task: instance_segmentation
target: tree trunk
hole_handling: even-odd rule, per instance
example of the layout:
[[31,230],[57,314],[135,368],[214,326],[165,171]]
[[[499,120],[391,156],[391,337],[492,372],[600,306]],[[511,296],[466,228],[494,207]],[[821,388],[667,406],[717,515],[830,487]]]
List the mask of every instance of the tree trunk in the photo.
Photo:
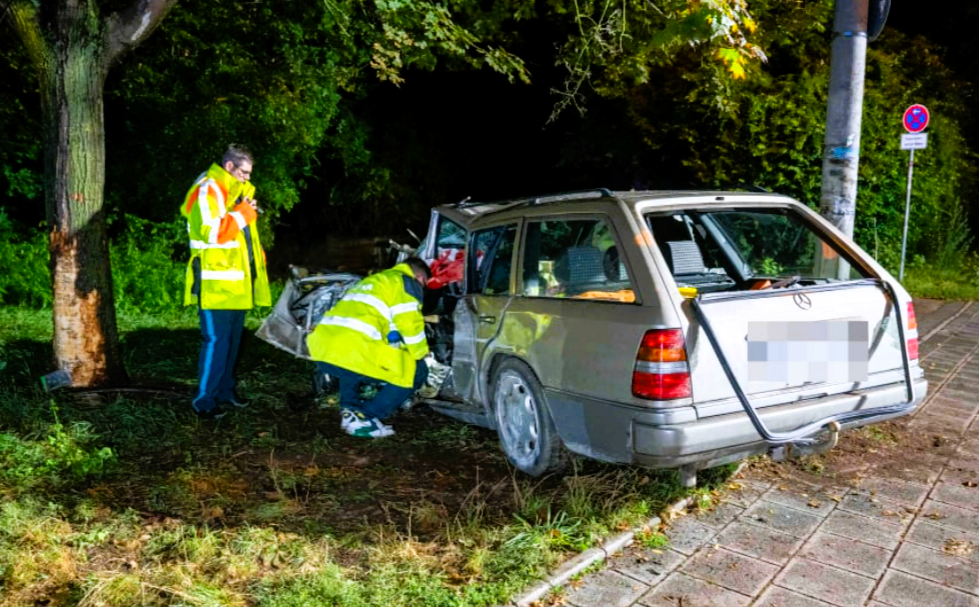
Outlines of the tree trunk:
[[57,367],[70,372],[73,386],[87,387],[125,381],[126,375],[119,348],[103,197],[105,168],[103,90],[105,76],[113,63],[149,36],[178,0],[136,0],[123,12],[100,17],[96,0],[0,0],[0,14],[11,16],[13,25],[33,60],[39,78],[45,126],[45,193],[53,286],[54,356]]
[[99,20],[92,18],[83,1],[73,7],[63,8],[56,19],[56,33],[41,91],[46,126],[45,189],[51,256],[50,266],[53,283],[54,355],[58,368],[70,370],[74,386],[90,386],[125,381],[125,372],[119,348],[103,201],[105,149],[104,143],[103,88],[106,70],[103,54],[103,36]]

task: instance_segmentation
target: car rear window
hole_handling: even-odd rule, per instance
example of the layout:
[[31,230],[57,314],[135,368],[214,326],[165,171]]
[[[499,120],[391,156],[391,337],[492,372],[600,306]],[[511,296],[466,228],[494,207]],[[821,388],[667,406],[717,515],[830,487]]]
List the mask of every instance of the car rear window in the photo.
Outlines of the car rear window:
[[846,258],[801,215],[789,209],[749,209],[709,211],[686,211],[648,214],[647,221],[654,239],[679,287],[694,288],[701,292],[759,289],[775,286],[807,285],[864,278],[862,271]]

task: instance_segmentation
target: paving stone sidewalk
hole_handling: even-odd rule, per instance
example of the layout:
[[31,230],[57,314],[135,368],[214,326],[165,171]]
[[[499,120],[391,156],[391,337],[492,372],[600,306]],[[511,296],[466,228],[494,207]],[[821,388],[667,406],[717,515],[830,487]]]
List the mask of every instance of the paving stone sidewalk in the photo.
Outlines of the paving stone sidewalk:
[[940,451],[949,455],[929,454],[905,469],[869,469],[856,486],[819,487],[798,481],[774,483],[760,480],[737,480],[714,510],[676,520],[668,530],[669,548],[661,552],[631,547],[609,561],[605,568],[569,588],[564,600],[577,607],[866,607],[979,607],[979,451],[979,304],[924,302],[918,308],[921,362],[930,383],[929,397],[909,425],[924,432],[939,433],[950,442]]

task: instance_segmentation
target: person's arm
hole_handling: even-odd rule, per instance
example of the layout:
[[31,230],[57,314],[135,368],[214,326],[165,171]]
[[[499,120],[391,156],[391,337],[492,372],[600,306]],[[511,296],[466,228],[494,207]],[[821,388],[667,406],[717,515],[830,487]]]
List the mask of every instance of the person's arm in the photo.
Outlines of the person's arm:
[[404,275],[403,280],[404,291],[409,295],[410,301],[390,307],[393,321],[408,351],[416,361],[423,359],[429,352],[425,331],[424,318],[421,311],[421,304],[423,300],[423,294],[422,287],[412,278]]
[[201,185],[197,194],[198,198],[197,209],[201,214],[203,234],[208,242],[214,244],[223,244],[233,241],[241,230],[255,221],[257,217],[256,204],[250,198],[241,200],[230,212],[220,214],[218,200],[225,196],[214,181],[208,181]]
[[217,234],[217,243],[222,244],[232,241],[237,237],[238,233],[257,219],[257,214],[254,202],[249,200],[242,200],[235,206],[233,210],[221,218]]

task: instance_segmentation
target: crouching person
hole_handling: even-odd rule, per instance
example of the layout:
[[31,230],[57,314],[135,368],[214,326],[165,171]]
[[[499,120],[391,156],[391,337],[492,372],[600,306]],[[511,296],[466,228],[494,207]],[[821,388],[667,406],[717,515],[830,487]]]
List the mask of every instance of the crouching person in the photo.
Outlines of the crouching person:
[[[310,353],[317,366],[317,371],[338,378],[340,389],[341,428],[352,436],[376,438],[394,435],[394,430],[383,422],[426,381],[428,369],[423,359],[429,351],[421,308],[424,286],[431,277],[430,269],[422,259],[410,258],[390,269],[370,276],[353,286],[324,317],[306,340]],[[365,383],[382,383],[374,398],[362,401],[360,387]]]

